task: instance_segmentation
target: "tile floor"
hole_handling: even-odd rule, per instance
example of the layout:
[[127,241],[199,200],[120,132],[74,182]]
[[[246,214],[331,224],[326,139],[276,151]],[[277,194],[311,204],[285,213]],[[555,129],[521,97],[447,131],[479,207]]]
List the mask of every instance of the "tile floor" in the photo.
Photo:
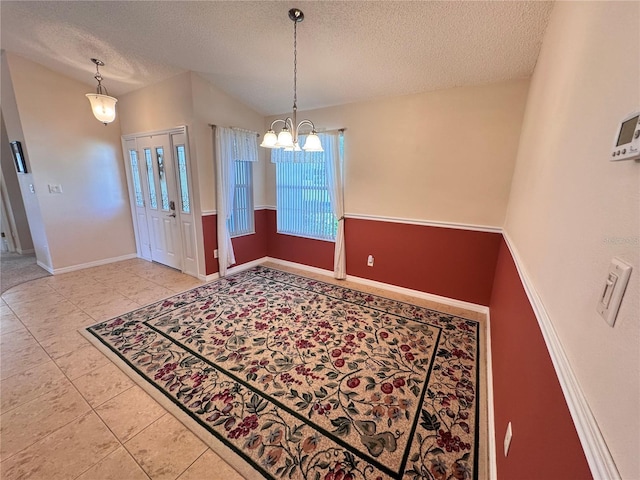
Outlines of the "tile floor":
[[[3,480],[24,479],[132,480],[143,479],[191,480],[210,479],[237,480],[243,478],[80,335],[76,330],[194,287],[202,282],[166,267],[139,259],[135,259],[31,281],[15,287],[3,294],[0,303],[0,475]],[[483,315],[341,281],[344,286],[367,291],[480,320]],[[318,276],[278,266],[276,267],[313,277]]]
[[198,280],[157,264],[136,259],[41,279],[17,286],[3,294],[0,303],[0,476],[3,480],[20,479],[139,480],[148,479],[170,479],[191,480],[209,478],[242,479],[236,472],[82,337],[76,330],[201,284]]

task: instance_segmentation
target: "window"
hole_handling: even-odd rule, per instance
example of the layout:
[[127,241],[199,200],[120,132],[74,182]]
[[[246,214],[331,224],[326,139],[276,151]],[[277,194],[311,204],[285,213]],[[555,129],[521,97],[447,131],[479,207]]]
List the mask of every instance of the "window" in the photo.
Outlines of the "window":
[[252,179],[252,168],[253,162],[247,161],[233,161],[235,173],[235,183],[233,207],[230,217],[227,222],[228,229],[231,236],[235,237],[254,233],[254,213]]
[[317,239],[334,241],[337,229],[337,221],[332,212],[324,162],[303,163],[287,162],[276,163],[277,226],[277,232]]
[[142,190],[140,178],[138,161],[137,152],[134,150],[129,150],[130,158],[132,177],[135,196],[136,206],[139,207],[144,207],[143,195]]
[[155,184],[151,154],[151,150],[145,147],[144,151],[147,171],[148,179],[149,190],[150,202],[150,207],[153,209],[157,209],[157,199],[156,195]]
[[166,174],[165,170],[164,157],[164,152],[162,147],[156,147],[155,149],[160,183],[162,210],[169,211],[170,208]]
[[184,145],[177,145],[176,150],[178,161],[178,168],[181,202],[181,209],[183,213],[190,213],[190,204],[188,184],[187,173],[187,165]]

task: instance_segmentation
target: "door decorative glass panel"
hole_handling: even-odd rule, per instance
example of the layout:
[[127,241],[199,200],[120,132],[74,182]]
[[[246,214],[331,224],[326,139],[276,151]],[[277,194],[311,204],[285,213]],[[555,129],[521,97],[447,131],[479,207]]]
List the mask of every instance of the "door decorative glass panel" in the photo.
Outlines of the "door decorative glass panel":
[[164,152],[162,147],[156,147],[156,153],[161,194],[162,206],[162,210],[169,211],[169,198],[167,186],[167,181],[165,169],[164,158]]
[[153,166],[151,151],[149,148],[145,148],[144,151],[146,163],[149,188],[150,204],[150,208],[157,210],[157,201],[154,176]]
[[185,213],[190,213],[190,204],[188,184],[187,170],[185,150],[185,145],[178,145],[176,149],[178,164],[179,182],[181,198],[181,210]]
[[130,159],[132,176],[135,198],[136,206],[143,207],[144,203],[140,177],[137,153],[134,149],[129,151]]

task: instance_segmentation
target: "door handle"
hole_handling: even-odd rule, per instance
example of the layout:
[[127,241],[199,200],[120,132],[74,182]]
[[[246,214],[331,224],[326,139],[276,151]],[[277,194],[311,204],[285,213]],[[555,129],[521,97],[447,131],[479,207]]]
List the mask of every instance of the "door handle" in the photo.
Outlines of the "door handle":
[[176,216],[176,214],[174,213],[167,215],[166,216],[175,218]]

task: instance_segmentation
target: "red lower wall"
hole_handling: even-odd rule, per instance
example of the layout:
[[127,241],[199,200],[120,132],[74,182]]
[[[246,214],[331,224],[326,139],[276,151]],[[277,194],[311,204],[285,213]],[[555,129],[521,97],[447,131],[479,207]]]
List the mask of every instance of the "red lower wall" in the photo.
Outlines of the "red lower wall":
[[217,215],[207,215],[202,217],[204,250],[205,260],[205,271],[206,275],[210,275],[219,271],[218,261],[214,256],[214,250],[217,249]]
[[[267,243],[268,226],[266,210],[256,210],[254,213],[254,220],[255,232],[254,234],[233,238],[232,242],[236,259],[236,265],[243,264],[267,256]],[[214,250],[217,249],[217,215],[208,215],[202,217],[206,275],[210,275],[219,272],[218,260],[214,256]]]
[[[500,234],[357,219],[346,219],[345,226],[347,274],[488,306],[491,312],[491,339],[493,363],[493,379],[498,478],[505,480],[579,480],[592,478],[574,425],[536,318],[525,292],[507,245]],[[255,214],[256,234],[233,239],[237,265],[267,256],[328,270],[333,270],[334,243],[278,234],[275,210],[257,210]],[[217,248],[216,229],[216,216],[205,216],[203,222],[207,274],[217,273],[218,265],[212,251]],[[504,457],[501,446],[509,420],[513,427],[513,438],[508,457]],[[369,253],[375,257],[374,267],[366,267],[366,260]]]
[[268,256],[274,258],[328,270],[333,270],[333,259],[335,246],[334,242],[323,241],[282,234],[277,233],[277,219],[275,210],[265,210],[267,216],[268,230],[268,239],[267,248]]
[[[520,279],[514,262],[506,243],[502,239],[497,260],[493,290],[490,303],[494,401],[497,451],[497,471],[499,479],[538,480],[592,479],[590,471],[573,422],[539,326]],[[509,421],[512,422],[513,436],[508,457],[503,456],[502,442]]]
[[[347,271],[349,275],[365,278],[482,305],[489,305],[496,261],[501,239],[501,234],[465,230],[348,218],[345,224]],[[367,267],[367,256],[374,255],[374,267]]]
[[[345,237],[348,274],[359,277],[483,305],[489,304],[496,261],[501,238],[501,234],[456,229],[357,219],[347,219],[345,223]],[[276,210],[267,209],[255,211],[256,234],[233,239],[234,250],[238,265],[266,256],[328,270],[333,270],[334,243],[281,234],[277,233]],[[206,263],[206,274],[218,272],[218,264],[212,253],[217,244],[216,233],[216,216],[205,216],[203,222]],[[374,267],[365,266],[369,253],[375,257]]]

